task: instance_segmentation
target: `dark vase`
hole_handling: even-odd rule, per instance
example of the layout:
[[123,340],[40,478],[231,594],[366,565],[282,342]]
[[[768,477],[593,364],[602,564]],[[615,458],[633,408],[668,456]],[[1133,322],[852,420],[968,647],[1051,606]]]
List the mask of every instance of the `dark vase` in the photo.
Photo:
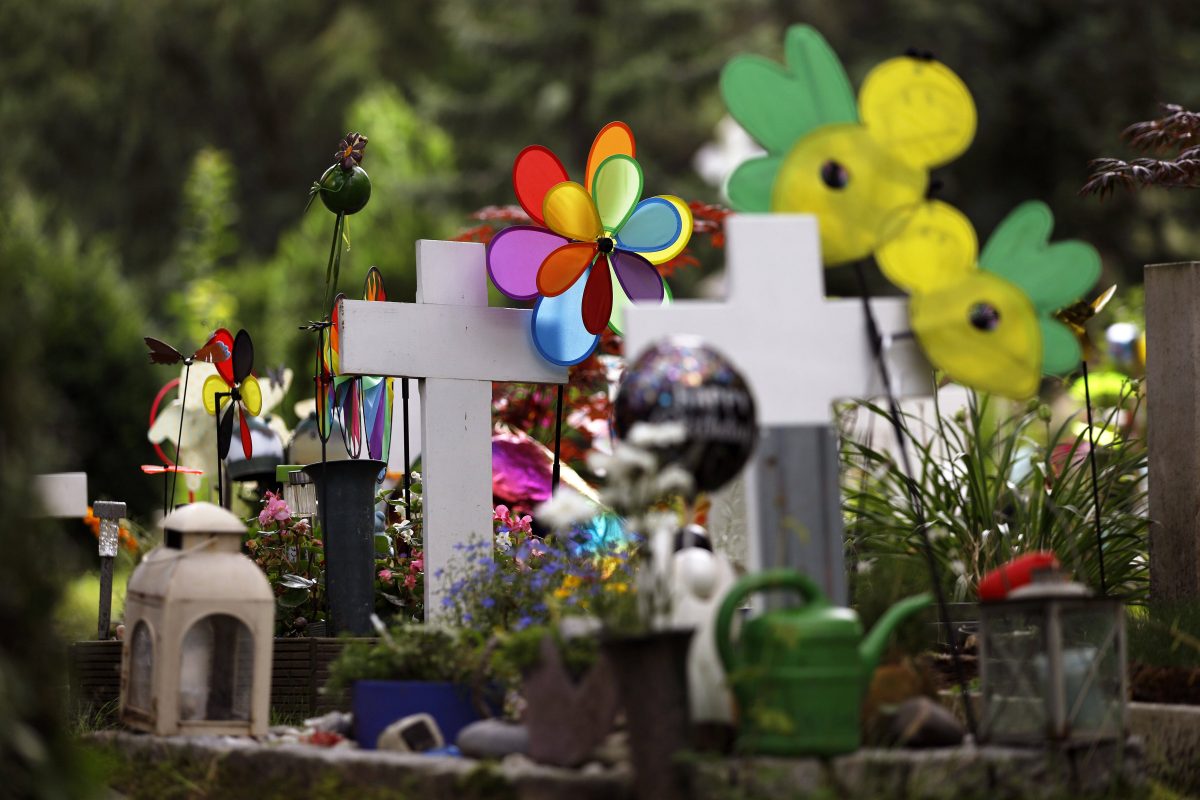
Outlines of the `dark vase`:
[[635,795],[642,800],[681,800],[687,796],[680,768],[674,763],[674,755],[688,745],[689,729],[687,685],[687,660],[692,630],[656,632],[637,636],[609,637],[604,642],[604,649],[614,668],[625,714],[634,773]]
[[346,633],[369,635],[374,631],[369,620],[374,607],[374,548],[376,479],[386,465],[383,461],[365,459],[323,462],[306,465],[303,471],[314,479],[324,548],[326,595],[329,606],[329,634],[336,635]]

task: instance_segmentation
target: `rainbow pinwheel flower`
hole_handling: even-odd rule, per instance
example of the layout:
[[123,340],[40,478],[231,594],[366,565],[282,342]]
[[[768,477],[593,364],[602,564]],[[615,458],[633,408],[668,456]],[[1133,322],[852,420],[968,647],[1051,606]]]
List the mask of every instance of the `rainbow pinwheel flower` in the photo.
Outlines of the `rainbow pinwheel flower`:
[[913,331],[932,364],[963,385],[1017,399],[1035,395],[1042,375],[1063,375],[1077,368],[1082,356],[1080,345],[1069,327],[1055,317],[1056,312],[1081,298],[1100,276],[1100,258],[1094,247],[1074,240],[1049,243],[1054,217],[1045,203],[1023,202],[1002,221],[980,253],[974,229],[964,215],[945,203],[935,202],[919,206],[892,222],[900,228],[895,236],[875,254],[881,268],[890,280],[910,293],[910,318]]
[[635,156],[633,132],[621,121],[606,125],[594,140],[588,157],[585,186],[569,180],[561,161],[548,149],[535,145],[522,150],[514,162],[513,185],[520,204],[537,225],[512,227],[499,232],[487,246],[487,267],[493,283],[504,294],[519,301],[537,298],[532,319],[533,342],[544,358],[565,367],[585,360],[594,350],[605,325],[620,333],[624,307],[630,303],[663,303],[669,295],[656,266],[676,256],[687,245],[693,228],[689,206],[676,196],[657,196],[642,200],[643,175]]
[[932,59],[907,56],[891,59],[875,67],[864,80],[857,102],[842,64],[823,37],[811,26],[790,27],[785,40],[785,67],[758,56],[740,56],[728,62],[721,75],[721,92],[731,115],[769,152],[742,164],[731,177],[726,190],[737,211],[811,213],[818,217],[825,265],[848,263],[871,255],[894,229],[887,221],[898,211],[922,203],[928,191],[930,169],[953,160],[969,146],[976,128],[976,111],[970,92],[954,72]]

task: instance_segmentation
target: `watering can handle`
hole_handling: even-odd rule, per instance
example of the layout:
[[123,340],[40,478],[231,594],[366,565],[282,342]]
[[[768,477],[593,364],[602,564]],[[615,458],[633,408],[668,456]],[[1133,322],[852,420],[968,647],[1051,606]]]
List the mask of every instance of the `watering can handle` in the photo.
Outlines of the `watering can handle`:
[[826,598],[817,585],[807,576],[792,569],[780,568],[765,571],[744,577],[735,584],[723,600],[718,612],[715,631],[718,654],[727,673],[735,668],[736,657],[729,635],[734,614],[747,596],[760,591],[780,588],[793,589],[803,598],[806,604],[826,603]]

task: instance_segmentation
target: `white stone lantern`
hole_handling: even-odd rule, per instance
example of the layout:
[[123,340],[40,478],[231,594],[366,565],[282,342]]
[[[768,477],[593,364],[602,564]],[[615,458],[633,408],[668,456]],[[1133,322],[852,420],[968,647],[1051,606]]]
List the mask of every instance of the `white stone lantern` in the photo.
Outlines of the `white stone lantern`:
[[201,502],[180,507],[164,519],[165,544],[148,553],[128,581],[122,658],[120,715],[125,725],[158,734],[263,735],[268,727],[275,599],[267,579],[255,563],[240,552],[245,526],[234,514],[214,504]]

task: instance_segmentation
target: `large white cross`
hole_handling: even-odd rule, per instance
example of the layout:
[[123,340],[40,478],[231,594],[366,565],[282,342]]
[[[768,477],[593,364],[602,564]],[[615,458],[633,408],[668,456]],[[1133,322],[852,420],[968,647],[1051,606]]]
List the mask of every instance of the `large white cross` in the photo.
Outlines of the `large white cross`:
[[[740,214],[727,218],[726,300],[720,302],[682,301],[662,307],[635,306],[628,307],[625,340],[626,353],[632,360],[653,341],[672,334],[695,334],[727,356],[747,379],[754,394],[760,426],[829,423],[833,400],[875,397],[884,394],[879,371],[872,352],[860,298],[826,299],[817,222],[812,215]],[[910,337],[893,341],[885,355],[894,388],[899,396],[928,394],[931,390],[929,367],[914,340]],[[906,299],[884,298],[870,301],[882,334],[892,335],[910,330]]]
[[[803,565],[832,595],[844,590],[840,514],[835,473],[836,450],[831,437],[810,427],[831,424],[831,404],[838,399],[882,396],[882,380],[872,350],[861,298],[826,299],[817,220],[812,215],[738,214],[727,218],[727,296],[723,302],[682,301],[663,307],[632,306],[626,310],[625,352],[631,361],[656,339],[675,334],[695,334],[727,356],[746,378],[755,397],[760,426],[767,429],[746,477],[748,562],[753,569],[779,565],[786,531],[765,530],[794,524],[798,506],[810,521],[810,544],[801,544]],[[894,391],[900,396],[931,394],[931,370],[913,337],[889,339],[910,330],[906,299],[882,298],[870,302],[881,333],[889,338],[884,354]],[[822,451],[810,458],[811,447]]]
[[342,373],[418,378],[421,407],[425,596],[426,619],[439,617],[445,585],[437,576],[455,555],[455,544],[492,539],[491,382],[567,383],[567,370],[544,361],[530,342],[530,309],[489,308],[484,245],[473,243],[419,240],[417,244],[417,303],[376,302],[343,300],[340,310],[340,368]]

